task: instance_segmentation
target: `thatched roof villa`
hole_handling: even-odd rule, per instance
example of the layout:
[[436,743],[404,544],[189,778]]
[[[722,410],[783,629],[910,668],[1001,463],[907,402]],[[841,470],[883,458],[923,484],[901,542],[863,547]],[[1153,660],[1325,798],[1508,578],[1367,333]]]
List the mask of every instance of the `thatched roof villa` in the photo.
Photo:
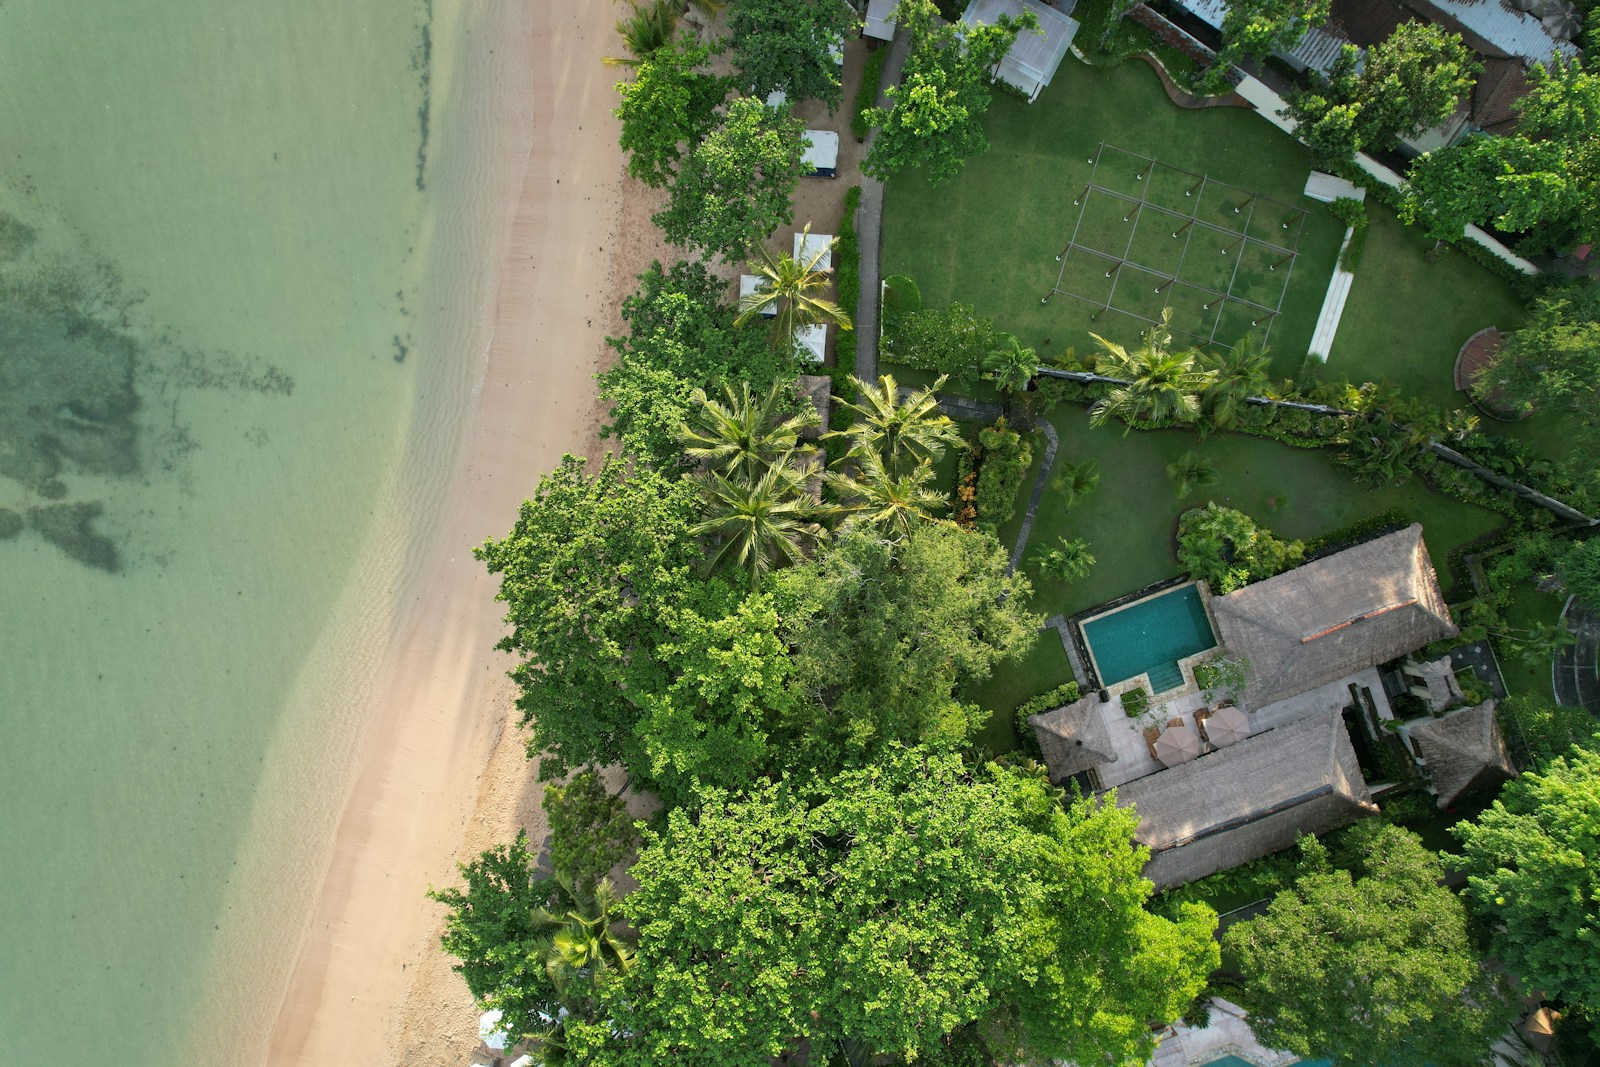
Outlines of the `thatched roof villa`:
[[1208,602],[1219,639],[1230,655],[1244,658],[1249,664],[1248,682],[1239,702],[1250,711],[1400,657],[1432,642],[1458,633],[1444,600],[1418,524],[1345,549]]
[[1411,743],[1421,765],[1429,778],[1440,808],[1447,808],[1464,795],[1511,779],[1516,773],[1495,716],[1495,701],[1489,701],[1435,718],[1411,721],[1402,725],[1402,730]]
[[1152,856],[1143,873],[1161,889],[1183,884],[1287,848],[1303,833],[1325,833],[1376,812],[1340,715],[1330,714],[1309,718],[1258,734],[1197,760],[1134,781],[1117,789],[1117,804],[1135,806],[1142,819],[1134,838],[1151,849]]
[[1103,704],[1097,694],[1092,694],[1075,702],[1029,718],[1033,726],[1052,780],[1059,781],[1089,770],[1102,764],[1116,761],[1118,757],[1105,722]]

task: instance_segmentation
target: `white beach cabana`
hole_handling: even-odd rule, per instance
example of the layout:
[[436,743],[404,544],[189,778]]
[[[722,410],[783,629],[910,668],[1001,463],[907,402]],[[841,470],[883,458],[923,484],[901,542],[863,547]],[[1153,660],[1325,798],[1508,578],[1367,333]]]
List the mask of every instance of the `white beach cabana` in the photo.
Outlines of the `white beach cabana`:
[[816,264],[815,270],[831,270],[831,245],[834,240],[834,235],[811,234],[803,231],[795,234],[793,244],[793,258],[802,263],[808,262],[811,256],[826,249]]
[[479,1028],[480,1039],[486,1048],[496,1051],[504,1051],[509,1045],[509,1036],[501,1027],[503,1012],[497,1009],[485,1013],[480,1017]]
[[1057,8],[1032,0],[972,0],[961,19],[964,24],[993,25],[1003,16],[1018,17],[1028,10],[1037,17],[1042,34],[1023,31],[998,66],[997,77],[1021,91],[1031,103],[1050,82],[1070,48],[1080,24]]
[[869,0],[865,16],[863,36],[886,41],[892,40],[895,30],[895,23],[892,16],[898,0]]
[[827,324],[814,324],[800,327],[796,332],[795,340],[803,358],[813,363],[822,363],[825,359],[827,332]]
[[802,157],[809,176],[836,178],[840,141],[840,137],[837,132],[826,130],[807,130],[806,135],[808,142]]
[[[753,296],[764,288],[764,280],[760,275],[742,274],[740,278],[740,287],[739,291],[741,308],[746,297]],[[761,312],[761,317],[770,318],[777,316],[777,308],[770,303]]]

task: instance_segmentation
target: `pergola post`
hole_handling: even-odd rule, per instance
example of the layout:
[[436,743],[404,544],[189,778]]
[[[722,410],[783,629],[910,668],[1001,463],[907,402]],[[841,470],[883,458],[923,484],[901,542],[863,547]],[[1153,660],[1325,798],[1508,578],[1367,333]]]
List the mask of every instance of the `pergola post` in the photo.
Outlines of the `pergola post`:
[[1111,278],[1115,273],[1119,271],[1124,261],[1119,260],[1112,268],[1105,273],[1106,278]]
[[1092,183],[1086,183],[1084,189],[1073,202],[1074,206],[1079,206],[1092,187]]
[[1243,209],[1251,205],[1256,198],[1257,194],[1252,194],[1244,201],[1233,208],[1233,213],[1238,214],[1242,213]]
[[1185,193],[1185,197],[1192,197],[1194,193],[1200,190],[1204,184],[1206,179],[1203,177],[1198,181],[1189,189]]
[[1192,225],[1195,220],[1192,218],[1183,223],[1177,230],[1172,233],[1172,238],[1177,238]]
[[1288,262],[1294,258],[1294,253],[1290,252],[1269,266],[1269,270],[1274,271],[1281,265]]

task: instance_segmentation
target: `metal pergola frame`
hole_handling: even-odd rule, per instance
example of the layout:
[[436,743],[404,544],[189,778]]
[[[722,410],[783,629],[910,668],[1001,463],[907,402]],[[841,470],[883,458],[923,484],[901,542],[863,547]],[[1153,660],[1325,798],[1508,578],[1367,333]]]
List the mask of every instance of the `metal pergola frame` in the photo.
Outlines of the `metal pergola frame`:
[[[1097,309],[1090,319],[1095,322],[1103,312],[1113,311],[1154,326],[1160,321],[1116,305],[1116,292],[1124,266],[1164,280],[1155,291],[1163,296],[1162,310],[1170,306],[1172,291],[1180,286],[1206,295],[1205,312],[1217,307],[1207,335],[1174,326],[1174,331],[1213,347],[1228,303],[1241,305],[1252,311],[1252,327],[1265,323],[1264,341],[1281,310],[1291,279],[1308,210],[1116,146],[1100,141],[1097,146],[1090,177],[1073,203],[1080,208],[1072,233],[1055,260],[1062,264],[1051,290],[1040,300],[1045,303],[1058,294],[1088,303]],[[1182,276],[1195,229],[1237,239],[1233,267],[1225,290],[1198,284]],[[1122,220],[1131,224],[1121,254],[1078,243],[1090,196],[1098,192],[1129,206]],[[1281,256],[1268,270],[1287,265],[1276,304],[1269,306],[1232,294],[1246,246],[1261,248]],[[1170,273],[1129,259],[1139,227],[1148,211],[1152,217],[1171,220],[1173,238],[1184,237],[1177,264]],[[1103,300],[1062,288],[1069,257],[1075,252],[1112,264],[1105,274],[1112,279],[1111,289]],[[1195,180],[1184,196],[1194,201],[1187,213],[1152,202],[1148,195],[1156,168]],[[1102,184],[1097,180],[1108,153],[1124,156],[1141,166],[1135,179],[1143,183],[1137,197]],[[1241,229],[1232,229],[1197,217],[1206,194],[1211,189],[1245,197],[1233,210],[1244,217]],[[1280,228],[1293,231],[1293,243],[1279,244],[1249,234],[1259,205],[1272,205],[1284,212]]]

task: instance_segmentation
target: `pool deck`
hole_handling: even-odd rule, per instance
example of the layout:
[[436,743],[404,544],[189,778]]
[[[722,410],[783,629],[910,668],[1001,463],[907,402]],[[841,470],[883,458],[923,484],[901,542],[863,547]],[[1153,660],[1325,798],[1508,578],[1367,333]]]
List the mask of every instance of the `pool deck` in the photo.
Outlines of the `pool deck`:
[[1267,1049],[1258,1042],[1245,1020],[1247,1012],[1222,998],[1212,998],[1212,1010],[1209,1025],[1200,1029],[1191,1028],[1180,1022],[1168,1027],[1154,1056],[1149,1062],[1149,1067],[1189,1067],[1206,1064],[1230,1055],[1238,1057],[1258,1067],[1282,1067],[1301,1062],[1294,1054]]

